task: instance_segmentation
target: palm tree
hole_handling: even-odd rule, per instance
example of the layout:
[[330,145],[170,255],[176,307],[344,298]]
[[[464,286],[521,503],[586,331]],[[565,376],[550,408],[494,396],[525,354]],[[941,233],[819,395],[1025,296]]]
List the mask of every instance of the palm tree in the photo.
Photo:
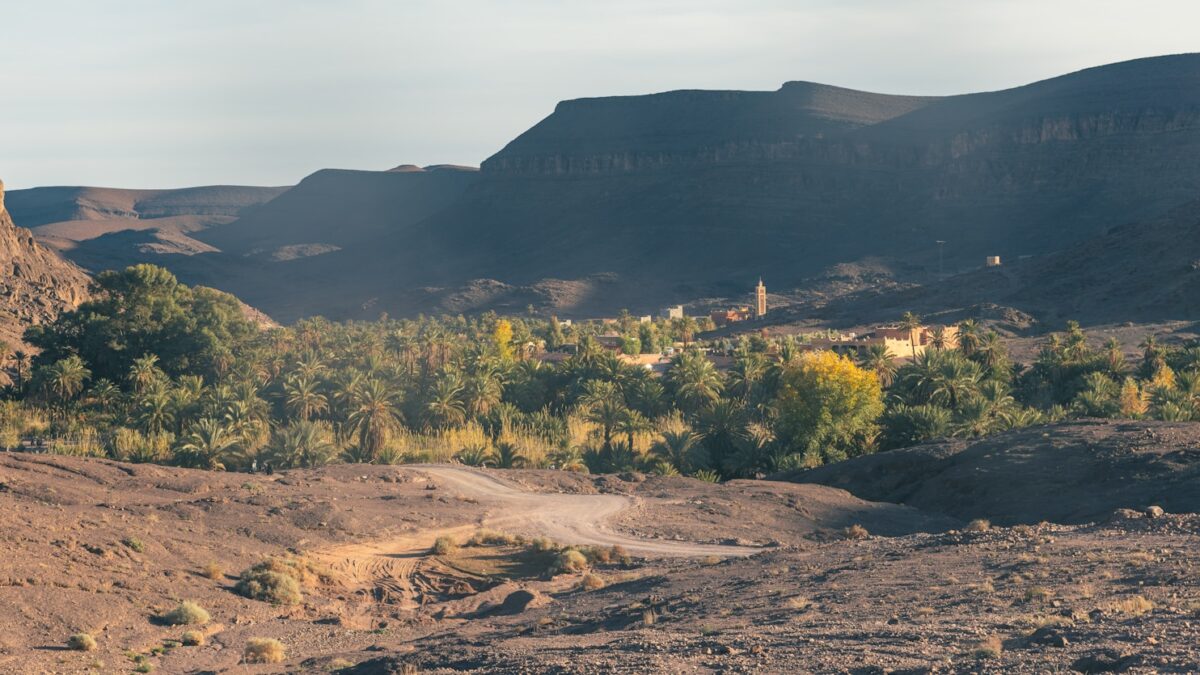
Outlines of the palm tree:
[[661,436],[652,446],[650,451],[652,455],[670,464],[682,472],[689,472],[694,467],[702,463],[696,461],[698,452],[700,448],[700,437],[690,430],[681,431],[664,431]]
[[135,394],[143,391],[153,383],[163,377],[163,373],[158,367],[159,359],[157,355],[150,353],[134,360],[129,372],[129,379]]
[[930,341],[929,346],[934,349],[943,350],[947,348],[948,340],[944,326],[936,326],[930,329]]
[[978,323],[975,319],[966,319],[959,325],[957,338],[959,350],[966,356],[972,356],[980,345],[980,327]]
[[900,327],[908,331],[910,340],[910,344],[912,351],[912,356],[914,360],[916,359],[915,345],[915,335],[916,331],[921,325],[921,320],[919,316],[910,311],[906,311],[902,316],[900,323]]
[[373,459],[386,444],[391,432],[401,421],[395,406],[399,395],[381,380],[373,378],[364,381],[356,390],[353,401],[353,409],[348,419],[349,428],[357,434],[360,457]]
[[308,421],[313,415],[328,411],[328,401],[325,395],[319,391],[318,383],[310,377],[302,375],[291,377],[284,385],[285,403],[288,410],[300,420]]
[[21,350],[16,350],[13,354],[13,359],[16,369],[16,387],[18,391],[22,390],[25,382],[25,375],[28,371],[30,363],[30,358],[29,354]]
[[884,388],[890,386],[895,376],[897,369],[894,359],[886,344],[872,344],[867,347],[866,351],[861,354],[858,360],[860,367],[875,373]]
[[486,414],[491,408],[500,403],[503,391],[501,380],[498,373],[491,367],[479,369],[476,373],[467,377],[462,394],[466,410],[470,414],[474,416]]
[[503,441],[496,444],[494,456],[497,468],[503,468],[508,469],[515,468],[519,468],[526,465],[527,459],[523,455],[520,447],[512,442]]
[[671,367],[667,374],[667,380],[672,387],[681,409],[695,411],[718,399],[723,388],[724,384],[720,375],[713,364],[704,354],[694,350],[688,350],[675,357]]
[[445,376],[437,380],[429,395],[429,399],[426,405],[426,411],[430,424],[436,428],[445,429],[463,424],[466,419],[466,408],[462,400],[463,388],[459,383],[457,377]]
[[175,418],[172,397],[163,385],[153,385],[136,398],[138,424],[146,433],[160,433],[171,427]]
[[177,457],[183,465],[213,470],[225,470],[223,460],[235,451],[239,442],[239,436],[221,421],[211,418],[203,418],[192,424],[177,451]]
[[611,450],[615,431],[625,415],[626,408],[620,391],[614,383],[598,380],[590,380],[585,385],[585,391],[579,403],[583,407],[585,419],[590,422],[600,426],[604,450]]
[[42,372],[42,386],[44,394],[55,399],[61,412],[65,413],[70,402],[82,391],[84,384],[91,376],[91,372],[79,356],[72,355],[47,366]]
[[305,420],[299,420],[285,426],[277,428],[272,434],[270,443],[265,456],[277,466],[285,468],[297,467],[310,468],[326,465],[334,456],[336,451],[327,422],[322,423]]
[[975,359],[986,369],[992,373],[996,373],[1007,360],[1007,350],[999,334],[993,330],[989,330],[980,339],[974,354]]
[[630,448],[635,448],[635,435],[642,432],[652,430],[653,424],[638,411],[626,408],[622,412],[614,430],[617,433],[625,435],[627,443]]

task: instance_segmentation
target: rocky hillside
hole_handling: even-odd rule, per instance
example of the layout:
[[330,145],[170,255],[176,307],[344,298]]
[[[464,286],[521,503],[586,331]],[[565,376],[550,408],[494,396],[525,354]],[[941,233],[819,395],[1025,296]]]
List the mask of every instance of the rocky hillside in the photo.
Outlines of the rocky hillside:
[[0,339],[12,346],[19,342],[25,327],[51,319],[61,312],[75,307],[86,297],[90,281],[86,273],[74,265],[61,259],[56,253],[37,243],[29,230],[17,227],[6,209],[3,183],[0,181],[0,269],[4,270],[0,277]]

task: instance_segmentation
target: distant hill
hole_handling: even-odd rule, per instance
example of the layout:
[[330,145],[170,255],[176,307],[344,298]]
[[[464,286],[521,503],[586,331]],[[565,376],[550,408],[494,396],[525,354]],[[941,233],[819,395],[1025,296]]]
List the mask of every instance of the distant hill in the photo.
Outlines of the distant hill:
[[[762,275],[772,289],[785,289],[834,265],[882,256],[914,270],[937,266],[936,240],[944,240],[948,268],[973,267],[989,254],[1011,260],[1069,250],[1127,223],[1148,222],[1200,196],[1200,54],[1143,59],[1094,68],[1003,91],[944,97],[892,96],[805,82],[789,82],[776,91],[682,91],[568,101],[472,171],[456,167],[399,167],[391,172],[323,171],[228,223],[180,224],[170,237],[109,232],[84,246],[73,240],[67,254],[89,266],[155,255],[184,278],[228,289],[280,319],[321,313],[335,318],[539,306],[565,315],[610,312],[622,307],[644,312],[669,302],[737,293]],[[60,225],[45,237],[69,235],[75,226]]]
[[197,237],[228,253],[236,255],[256,255],[286,260],[304,256],[305,250],[317,254],[361,243],[369,243],[389,234],[403,234],[408,228],[452,204],[479,176],[475,168],[440,166],[423,168],[405,165],[389,171],[323,170],[306,177],[295,187],[266,204],[244,215],[233,224],[215,228]]
[[97,245],[93,240],[124,231],[142,231],[146,237],[156,240],[157,250],[164,253],[190,254],[213,249],[191,239],[190,234],[216,225],[229,223],[286,191],[286,187],[209,186],[167,190],[138,190],[90,187],[47,187],[12,191],[8,198],[10,210],[18,221],[31,229],[38,240],[94,272],[140,262],[137,250],[111,246],[112,240]]
[[87,297],[90,280],[87,274],[74,265],[61,259],[55,252],[35,242],[29,230],[17,227],[5,206],[6,200],[3,183],[0,181],[0,267],[5,271],[0,277],[0,341],[7,343],[9,347],[18,348],[24,329],[31,324],[43,323],[56,317],[60,312],[74,308]]

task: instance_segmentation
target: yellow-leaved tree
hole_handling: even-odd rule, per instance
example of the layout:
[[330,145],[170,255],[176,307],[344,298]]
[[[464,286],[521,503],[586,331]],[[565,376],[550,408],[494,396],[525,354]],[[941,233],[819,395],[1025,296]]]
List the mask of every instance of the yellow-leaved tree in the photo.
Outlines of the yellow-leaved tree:
[[496,322],[493,332],[492,338],[499,356],[503,361],[510,361],[513,357],[512,341],[513,337],[513,330],[509,321],[505,319],[501,319]]
[[858,367],[853,361],[830,351],[818,351],[804,354],[785,368],[781,376],[781,386],[775,405],[778,414],[777,437],[789,453],[802,455],[804,465],[811,466],[872,452],[878,431],[877,422],[884,409],[880,381],[875,373]]

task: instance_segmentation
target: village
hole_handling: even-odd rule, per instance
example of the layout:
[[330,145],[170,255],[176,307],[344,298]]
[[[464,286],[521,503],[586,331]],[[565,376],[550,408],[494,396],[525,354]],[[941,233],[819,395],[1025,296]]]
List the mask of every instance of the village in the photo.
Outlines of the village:
[[[862,332],[826,330],[808,333],[790,332],[767,324],[768,298],[766,287],[761,279],[752,291],[752,304],[711,310],[705,315],[689,315],[682,304],[663,307],[656,317],[651,315],[611,317],[559,322],[575,340],[552,346],[541,343],[527,345],[527,352],[536,360],[546,363],[560,363],[578,352],[581,340],[590,339],[600,348],[615,355],[620,362],[662,375],[670,368],[673,357],[684,349],[697,349],[711,361],[717,370],[725,371],[733,368],[735,351],[742,342],[749,340],[758,351],[777,357],[783,340],[801,352],[828,350],[856,360],[879,347],[894,361],[902,363],[914,360],[930,348],[953,348],[957,346],[958,326],[924,325],[911,316],[908,321],[870,327]],[[989,258],[987,266],[999,266],[999,258]]]

